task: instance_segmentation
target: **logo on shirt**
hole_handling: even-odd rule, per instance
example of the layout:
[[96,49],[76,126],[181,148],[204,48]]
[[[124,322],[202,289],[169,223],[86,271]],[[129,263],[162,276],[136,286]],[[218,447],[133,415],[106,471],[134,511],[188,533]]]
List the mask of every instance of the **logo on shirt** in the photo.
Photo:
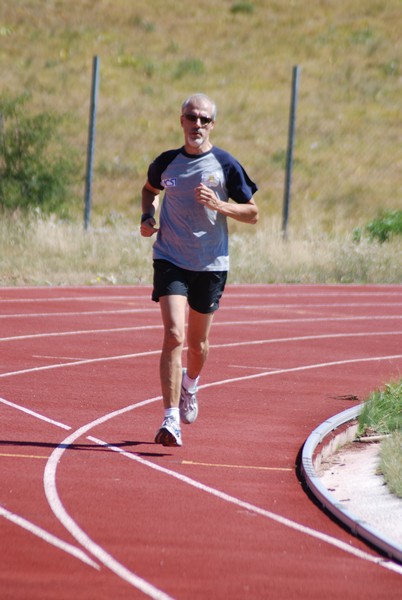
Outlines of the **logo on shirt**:
[[163,184],[164,188],[168,188],[175,187],[177,184],[177,179],[175,178],[167,178],[162,180],[162,186]]
[[217,187],[218,187],[220,182],[218,173],[211,172],[207,172],[202,174],[201,178],[201,182],[208,187],[212,188]]

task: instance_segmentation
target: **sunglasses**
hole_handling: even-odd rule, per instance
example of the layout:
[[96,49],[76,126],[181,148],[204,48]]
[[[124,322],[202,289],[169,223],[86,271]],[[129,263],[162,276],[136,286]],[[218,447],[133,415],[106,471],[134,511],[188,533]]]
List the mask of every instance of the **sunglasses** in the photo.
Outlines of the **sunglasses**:
[[213,121],[213,118],[209,117],[202,116],[198,116],[191,114],[184,114],[184,116],[188,121],[196,123],[198,119],[199,119],[202,126],[205,126],[209,124]]

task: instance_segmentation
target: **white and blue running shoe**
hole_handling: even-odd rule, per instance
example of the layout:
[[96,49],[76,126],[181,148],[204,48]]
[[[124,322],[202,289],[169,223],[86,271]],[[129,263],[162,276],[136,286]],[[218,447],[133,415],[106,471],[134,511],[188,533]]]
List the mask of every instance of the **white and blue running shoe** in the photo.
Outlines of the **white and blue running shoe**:
[[182,442],[180,426],[172,416],[164,418],[161,428],[157,432],[155,438],[155,443],[170,447],[175,446],[182,446]]

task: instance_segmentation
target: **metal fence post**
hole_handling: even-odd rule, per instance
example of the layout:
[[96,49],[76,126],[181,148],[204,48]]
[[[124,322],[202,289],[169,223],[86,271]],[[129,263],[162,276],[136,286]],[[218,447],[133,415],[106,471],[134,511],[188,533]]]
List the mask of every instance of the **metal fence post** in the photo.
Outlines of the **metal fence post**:
[[85,189],[84,227],[86,231],[89,225],[91,208],[92,194],[92,183],[93,161],[95,140],[96,124],[96,118],[99,81],[99,59],[97,55],[93,59],[91,95],[89,122],[89,128],[87,150],[86,178]]
[[291,100],[289,122],[288,141],[286,161],[285,187],[284,192],[283,210],[282,233],[286,239],[287,234],[287,228],[290,209],[291,191],[291,187],[293,164],[293,157],[294,143],[298,92],[300,71],[299,66],[294,66],[292,74],[292,85]]

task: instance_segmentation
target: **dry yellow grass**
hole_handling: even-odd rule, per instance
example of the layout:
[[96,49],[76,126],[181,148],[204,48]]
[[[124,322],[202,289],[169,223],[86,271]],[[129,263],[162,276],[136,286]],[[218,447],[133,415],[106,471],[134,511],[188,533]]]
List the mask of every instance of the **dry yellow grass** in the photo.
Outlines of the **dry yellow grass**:
[[380,465],[381,471],[391,492],[402,499],[402,431],[400,430],[395,432],[386,440],[381,445],[381,461]]
[[18,93],[28,90],[32,95],[32,108],[70,113],[74,117],[63,134],[81,151],[84,178],[92,57],[100,56],[101,74],[92,212],[105,218],[114,211],[137,218],[139,195],[149,161],[162,150],[182,143],[177,111],[184,96],[198,89],[215,97],[220,111],[213,141],[238,157],[261,187],[257,197],[264,216],[276,217],[281,213],[284,179],[283,160],[286,147],[292,66],[299,63],[301,71],[291,217],[294,227],[304,227],[311,218],[320,229],[330,231],[335,220],[345,231],[366,222],[382,207],[397,208],[401,203],[400,177],[402,160],[399,150],[402,128],[400,97],[402,72],[399,0],[383,2],[321,0],[284,2],[263,0],[250,1],[253,11],[232,13],[233,0],[184,3],[173,0],[46,0],[21,0],[17,3],[2,2],[0,13],[2,92]]
[[[153,239],[140,238],[138,225],[121,216],[115,215],[115,220],[107,225],[102,223],[85,233],[82,223],[59,222],[53,219],[38,218],[27,220],[17,218],[0,220],[0,238],[3,242],[0,271],[0,285],[47,285],[150,284],[152,276],[151,253]],[[351,235],[319,233],[313,223],[303,231],[292,233],[286,242],[282,237],[280,219],[264,219],[258,227],[235,226],[231,234],[231,269],[228,282],[238,283],[400,283],[402,279],[402,242],[397,239],[383,244],[371,243],[365,240],[358,244],[354,243]]]

